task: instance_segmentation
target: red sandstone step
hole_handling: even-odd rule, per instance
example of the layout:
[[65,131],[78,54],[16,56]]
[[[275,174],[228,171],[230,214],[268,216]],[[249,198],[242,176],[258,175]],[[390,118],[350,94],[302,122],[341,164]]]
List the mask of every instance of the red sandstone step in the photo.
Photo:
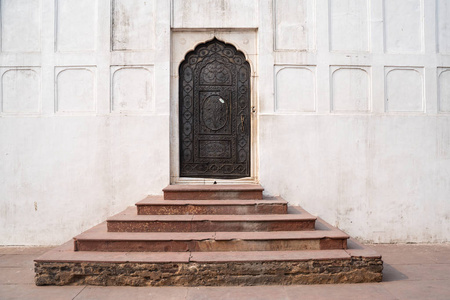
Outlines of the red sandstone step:
[[67,242],[60,246],[54,248],[45,253],[34,260],[37,263],[87,263],[91,262],[104,263],[145,263],[178,262],[201,262],[205,263],[222,262],[253,262],[284,261],[295,261],[326,260],[359,258],[372,259],[381,259],[381,255],[367,246],[361,244],[352,238],[348,238],[348,248],[341,250],[315,250],[293,251],[247,251],[225,252],[119,252],[73,251],[73,240]]
[[35,260],[36,285],[122,285],[145,286],[191,286],[214,285],[252,285],[287,284],[349,283],[381,281],[383,265],[380,254],[350,239],[348,250],[264,251],[224,252],[111,252],[73,251],[73,241],[49,251]]
[[279,197],[268,198],[261,200],[164,200],[162,196],[149,196],[137,203],[136,203],[138,215],[223,215],[227,215],[274,214],[287,214],[287,202]]
[[[247,215],[136,215],[136,209],[131,208],[101,224],[75,238],[75,247],[94,251],[74,251],[74,242],[67,243],[48,252],[35,260],[36,285],[104,285],[167,286],[299,284],[330,283],[348,283],[381,281],[383,265],[380,255],[353,240],[321,219],[317,219],[299,207],[289,207],[289,214]],[[302,250],[301,242],[317,246],[317,239],[320,250]],[[150,231],[146,232],[106,232],[105,227],[110,227],[118,231]],[[257,249],[264,250],[278,249],[281,251],[248,251]],[[348,249],[323,250],[337,246]],[[229,251],[242,248],[247,251]],[[110,252],[118,250],[127,250],[127,252]],[[150,250],[152,252],[133,252]]]
[[248,185],[170,185],[163,189],[165,200],[224,200],[228,199],[251,200],[262,200],[263,198],[262,192],[264,190],[260,184],[250,184]]
[[320,224],[321,230],[307,231],[249,232],[153,232],[106,232],[106,223],[103,223],[75,237],[74,241],[75,249],[79,251],[134,252],[176,252],[193,251],[197,252],[210,251],[272,251],[313,250],[346,249],[348,235],[335,228],[328,228]]
[[242,231],[246,232],[259,231],[280,231],[313,230],[316,218],[305,211],[289,214],[245,215],[136,215],[134,208],[130,208],[119,214],[112,217],[107,220],[108,232],[217,232],[223,232]]

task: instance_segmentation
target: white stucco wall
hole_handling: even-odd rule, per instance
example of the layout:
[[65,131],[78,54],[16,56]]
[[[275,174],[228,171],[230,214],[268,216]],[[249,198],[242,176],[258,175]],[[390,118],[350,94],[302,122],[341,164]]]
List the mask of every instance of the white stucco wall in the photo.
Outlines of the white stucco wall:
[[0,245],[59,244],[149,194],[160,194],[162,187],[177,180],[177,67],[181,56],[198,43],[216,36],[234,44],[247,55],[252,67],[252,99],[257,111],[254,115],[254,176],[270,195],[281,195],[292,204],[300,205],[361,240],[377,242],[449,242],[450,235],[450,3],[444,0],[218,0],[56,0],[1,0],[0,115]]
[[[273,39],[266,39],[267,47],[259,49],[276,49],[272,54],[266,53],[273,60],[269,68],[269,59],[261,58],[259,76],[259,139],[260,181],[269,194],[280,194],[292,204],[298,204],[363,241],[376,242],[448,242],[450,238],[450,124],[449,95],[450,37],[450,2],[443,0],[434,1],[404,0],[302,1],[308,9],[295,9],[294,1],[275,0],[271,3],[261,4],[260,9],[274,7],[274,14],[261,14],[260,31],[273,32]],[[302,41],[293,40],[286,28],[295,28]],[[263,69],[274,75],[266,76]]]
[[[170,179],[169,161],[170,157],[169,147],[170,27],[170,3],[165,1],[117,0],[1,0],[1,37],[0,72],[1,83],[0,148],[0,244],[15,245],[57,244],[65,241],[150,194],[158,194]],[[158,23],[154,14],[158,10]]]

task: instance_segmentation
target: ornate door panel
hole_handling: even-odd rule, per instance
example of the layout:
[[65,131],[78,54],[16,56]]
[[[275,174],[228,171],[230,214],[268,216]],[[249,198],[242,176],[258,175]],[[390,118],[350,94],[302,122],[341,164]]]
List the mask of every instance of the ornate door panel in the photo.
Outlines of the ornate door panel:
[[179,68],[180,79],[179,90],[180,158],[180,177],[217,178],[241,178],[250,176],[250,65],[246,60],[244,54],[231,45],[218,40],[213,40],[199,45],[192,51],[188,53]]

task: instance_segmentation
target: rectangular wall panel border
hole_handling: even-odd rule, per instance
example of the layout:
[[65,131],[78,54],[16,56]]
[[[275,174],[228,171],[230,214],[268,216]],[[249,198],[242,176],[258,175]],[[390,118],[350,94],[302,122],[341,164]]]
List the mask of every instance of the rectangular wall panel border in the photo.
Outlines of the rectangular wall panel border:
[[437,70],[438,95],[438,113],[443,114],[450,114],[450,67],[438,67]]
[[[41,45],[42,41],[41,39],[42,29],[42,10],[43,0],[37,0],[39,8],[38,7],[37,11],[33,10],[38,15],[37,25],[34,29],[39,32],[33,37],[37,39],[37,45],[34,46],[32,50],[19,50],[21,49],[13,50],[9,50],[5,49],[5,42],[4,40],[5,36],[4,32],[5,26],[4,22],[6,17],[4,16],[5,11],[4,6],[6,1],[2,0],[0,2],[0,51],[7,53],[33,53],[40,52],[42,47]],[[16,32],[15,36],[18,36]],[[9,1],[15,1],[11,0]],[[31,18],[28,19],[31,20]]]
[[[450,55],[450,2],[447,0],[436,0],[436,22],[435,26],[437,41],[437,49],[438,53],[445,55]],[[447,22],[446,31],[441,30],[441,22]],[[440,2],[448,2],[444,5]],[[445,46],[444,44],[442,40],[446,41]],[[446,18],[445,13],[447,13],[447,17]]]
[[423,114],[426,112],[425,85],[425,78],[424,67],[398,66],[385,66],[385,91],[384,112],[389,113]]
[[[110,0],[111,2],[110,38],[110,47],[111,51],[133,51],[135,52],[150,51],[155,49],[155,37],[156,21],[155,0],[147,0],[151,6],[149,9],[151,10],[151,15],[144,15],[144,22],[149,20],[152,22],[146,23],[147,27],[150,26],[150,30],[143,34],[144,37],[131,36],[136,33],[138,29],[149,29],[141,24],[135,28],[129,28],[125,31],[118,30],[116,22],[120,23],[114,17],[129,18],[124,20],[124,25],[132,27],[134,23],[132,21],[139,21],[137,16],[126,16],[124,12],[120,14],[116,14],[117,4],[118,1],[126,1],[123,3],[131,3],[131,0]],[[143,9],[135,9],[134,12],[139,12]],[[118,42],[117,46],[115,42]],[[143,38],[145,37],[149,40]]]
[[[417,21],[419,22],[419,29],[418,36],[420,45],[417,50],[413,49],[407,50],[389,49],[388,40],[387,35],[388,37],[388,29],[389,23],[387,19],[386,4],[387,2],[391,5],[394,3],[398,4],[400,0],[391,1],[393,0],[383,0],[382,4],[383,10],[383,48],[385,53],[394,54],[420,54],[424,52],[425,48],[424,41],[425,34],[424,13],[424,0],[416,0],[420,5],[420,15]],[[399,11],[397,11],[397,16],[407,15],[407,13]],[[413,25],[409,24],[404,26],[410,29]],[[411,40],[411,36],[408,36],[408,40]],[[400,19],[396,18],[396,22]]]
[[[317,112],[317,75],[316,70],[317,66],[313,65],[305,65],[284,64],[280,65],[274,65],[274,114],[312,114]],[[282,83],[283,77],[280,76],[284,73],[293,71],[296,72],[303,72],[310,75],[310,78],[305,78],[308,76],[299,76],[298,80],[304,79],[309,81],[300,84],[300,82],[295,82],[293,78],[289,76],[289,80],[286,87]],[[304,92],[304,94],[299,96],[299,102],[292,102],[292,99],[300,92]],[[307,88],[312,88],[308,92]],[[293,74],[286,74],[292,76]]]
[[[55,87],[54,90],[55,94],[54,99],[54,113],[60,115],[95,115],[97,111],[97,67],[92,65],[88,65],[84,66],[59,66],[55,67],[54,76]],[[67,83],[63,81],[63,77],[68,73],[73,73],[75,72],[80,73],[82,72],[91,77],[91,82],[83,82],[80,77],[74,78],[68,78],[71,79]],[[75,97],[75,100],[80,100],[84,96],[92,96],[91,101],[87,103],[83,106],[78,103],[73,103],[68,108],[67,101],[63,98],[70,97]],[[67,88],[67,84],[72,85],[73,90],[63,91]],[[93,90],[89,93],[89,87]],[[82,108],[77,108],[76,104],[80,107]]]
[[[149,64],[147,65],[120,65],[110,66],[110,89],[111,93],[110,104],[110,113],[120,115],[151,115],[155,113],[155,86],[154,65]],[[136,73],[134,74],[123,74],[121,73]]]
[[[332,8],[332,4],[333,0],[328,0],[328,10],[329,38],[328,36],[329,42],[329,49],[331,52],[344,53],[354,52],[355,53],[367,53],[371,51],[371,0],[355,0],[359,3],[365,3],[366,7],[365,11],[366,23],[366,27],[367,27],[365,31],[367,40],[363,48],[359,50],[357,49],[334,49],[333,40],[333,27]],[[342,3],[342,0],[334,0],[338,3]],[[354,25],[352,30],[356,30]],[[347,36],[351,36],[351,34],[347,34]],[[355,40],[354,36],[351,37]],[[345,19],[348,21],[348,18]]]
[[[279,42],[277,42],[278,38],[277,37],[277,2],[282,1],[287,2],[287,0],[273,0],[272,8],[273,16],[273,50],[277,52],[278,51],[282,52],[283,51],[293,52],[298,51],[302,52],[305,51],[312,51],[316,50],[317,46],[317,39],[316,34],[317,30],[316,25],[317,20],[316,5],[317,5],[316,0],[305,0],[305,2],[311,4],[306,6],[312,9],[309,13],[307,10],[306,18],[310,21],[311,25],[308,32],[307,41],[307,45],[305,49],[296,48],[292,48],[282,47]],[[296,37],[291,36],[292,38]]]
[[[372,70],[371,66],[343,65],[332,65],[330,68],[330,112],[335,113],[357,114],[360,113],[366,114],[371,113],[373,108],[372,97]],[[357,77],[347,78],[344,82],[340,83],[335,86],[335,80],[339,72],[345,72],[351,71],[354,73],[360,73],[366,79]],[[351,95],[345,95],[342,97],[338,94],[345,83],[349,85],[345,86],[346,90]],[[346,101],[351,102],[345,104],[341,103],[341,101]],[[355,96],[351,97],[353,91]],[[362,98],[363,103],[360,102]]]
[[[61,6],[59,3],[61,0],[55,0],[55,15],[54,20],[55,24],[54,26],[55,30],[54,51],[63,53],[68,52],[93,52],[96,50],[97,46],[98,23],[99,9],[98,0],[90,0],[90,1],[94,7],[93,15],[94,19],[93,20],[94,26],[90,29],[93,35],[93,46],[89,49],[79,49],[65,50],[59,43],[61,42],[60,31],[62,21],[61,20]],[[72,37],[74,36],[68,34],[68,33],[64,33]],[[61,1],[67,1],[64,3],[68,3],[67,0],[63,0]]]
[[[3,116],[29,115],[31,116],[40,115],[42,111],[42,107],[41,80],[42,82],[41,68],[39,67],[17,66],[19,67],[0,67],[0,114]],[[20,74],[25,72],[26,76],[20,78]],[[13,101],[9,101],[10,95]],[[10,73],[13,75],[9,78]],[[9,80],[13,80],[13,82],[9,82]]]
[[[259,18],[259,0],[207,0],[170,0],[170,24],[171,28],[180,30],[185,29],[216,29],[220,28],[237,29],[253,29],[258,28]],[[197,11],[189,11],[193,7]]]

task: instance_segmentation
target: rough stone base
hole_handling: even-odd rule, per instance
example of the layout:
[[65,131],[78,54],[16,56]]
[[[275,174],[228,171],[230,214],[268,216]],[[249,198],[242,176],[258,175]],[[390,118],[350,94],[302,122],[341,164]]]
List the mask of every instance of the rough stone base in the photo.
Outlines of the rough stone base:
[[263,285],[319,284],[347,283],[380,282],[382,278],[383,263],[381,258],[372,258],[352,257],[351,259],[335,260],[312,260],[306,261],[246,262],[208,263],[115,263],[93,262],[35,262],[35,269],[36,274],[35,279],[36,285],[90,285],[113,286],[230,286]]

